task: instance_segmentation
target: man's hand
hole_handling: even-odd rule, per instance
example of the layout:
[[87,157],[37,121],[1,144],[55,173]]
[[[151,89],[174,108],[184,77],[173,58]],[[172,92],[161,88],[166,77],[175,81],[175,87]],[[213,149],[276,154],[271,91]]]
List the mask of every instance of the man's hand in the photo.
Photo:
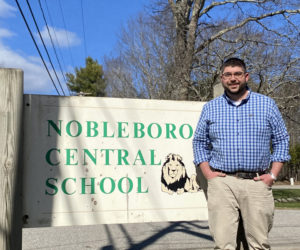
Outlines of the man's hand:
[[206,179],[208,180],[219,176],[220,177],[225,177],[226,175],[226,174],[221,172],[213,171],[211,169],[208,162],[203,162],[198,166],[200,167],[203,174]]
[[254,180],[257,181],[262,181],[267,185],[270,187],[274,184],[274,180],[271,176],[270,174],[264,174],[258,177],[255,177]]
[[216,177],[224,177],[227,175],[225,173],[214,171],[216,172],[212,171],[209,171],[211,172],[206,175],[208,176],[205,176],[207,180],[212,179]]

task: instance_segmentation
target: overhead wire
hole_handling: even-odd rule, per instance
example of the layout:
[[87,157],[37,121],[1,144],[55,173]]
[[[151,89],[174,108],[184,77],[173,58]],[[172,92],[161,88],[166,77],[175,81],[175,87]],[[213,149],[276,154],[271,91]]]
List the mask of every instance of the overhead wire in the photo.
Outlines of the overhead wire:
[[73,69],[75,69],[74,62],[71,50],[70,49],[70,45],[68,33],[66,32],[67,28],[66,29],[66,24],[63,12],[63,8],[62,7],[61,2],[62,1],[58,0],[61,12],[64,25],[66,35],[68,46],[68,47],[70,54],[71,61],[72,63]]
[[69,92],[69,96],[70,94],[71,96],[69,88],[67,84],[67,81],[63,72],[63,70],[59,59],[57,53],[52,37],[45,15],[41,2],[41,0],[38,0],[41,12],[42,12],[42,15],[47,29],[48,35],[49,35],[52,46],[53,49],[60,69],[60,71],[62,75],[66,85]]
[[[60,59],[62,60],[62,63],[64,67],[65,70],[66,68],[66,64],[64,60],[64,58],[62,54],[62,53],[59,48],[60,46],[60,44],[56,34],[55,29],[53,29],[54,36],[57,44],[59,45],[58,47],[58,51],[60,55]],[[51,23],[52,27],[54,27],[54,22],[52,20],[50,12],[48,7],[47,0],[44,0],[44,1],[48,15],[50,23]]]
[[86,38],[85,25],[85,21],[83,7],[83,2],[84,1],[80,0],[81,4],[81,10],[82,20],[83,36],[84,44],[85,58],[87,58],[87,53]]
[[49,76],[56,91],[59,96],[62,95],[59,92],[57,87],[52,77],[48,68],[42,55],[40,50],[34,37],[27,21],[20,5],[18,1],[19,0],[15,0],[19,10],[25,23],[27,28],[34,43],[40,57]]
[[41,34],[40,30],[36,21],[36,19],[34,15],[30,4],[28,0],[26,0],[26,2],[29,8],[31,15],[33,19],[38,32],[39,36],[41,40],[45,50],[48,57],[48,59],[50,63],[54,73],[64,96],[65,96],[65,93],[63,89],[60,81],[58,77],[55,69],[51,59],[47,48]]

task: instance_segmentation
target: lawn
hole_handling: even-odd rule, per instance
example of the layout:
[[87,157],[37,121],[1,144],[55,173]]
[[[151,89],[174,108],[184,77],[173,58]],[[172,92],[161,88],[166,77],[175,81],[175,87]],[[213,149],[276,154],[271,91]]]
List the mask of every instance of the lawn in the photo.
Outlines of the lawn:
[[300,209],[300,202],[275,202],[275,207],[278,208],[294,209]]
[[300,189],[278,189],[274,188],[273,190],[273,194],[275,201],[275,204],[276,208],[293,208],[300,209],[300,201],[279,202],[275,200],[281,199],[294,198],[300,197]]

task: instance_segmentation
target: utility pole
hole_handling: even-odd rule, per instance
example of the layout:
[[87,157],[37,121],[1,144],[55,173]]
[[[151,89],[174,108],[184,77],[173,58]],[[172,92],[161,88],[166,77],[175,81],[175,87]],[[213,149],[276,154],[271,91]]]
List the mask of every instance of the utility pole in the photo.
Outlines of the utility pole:
[[20,157],[21,153],[21,128],[22,120],[23,98],[23,71],[19,69],[8,69],[0,68],[0,202],[0,250],[21,250],[22,246],[22,203],[21,190],[22,186],[21,165]]

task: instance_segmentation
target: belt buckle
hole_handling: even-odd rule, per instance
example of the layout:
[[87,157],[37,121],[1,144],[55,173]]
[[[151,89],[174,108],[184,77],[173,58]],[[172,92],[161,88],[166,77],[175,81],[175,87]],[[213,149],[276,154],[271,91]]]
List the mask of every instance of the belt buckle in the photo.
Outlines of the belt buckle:
[[253,173],[241,172],[237,172],[236,175],[236,177],[243,179],[250,179],[254,178],[254,176],[253,178],[251,174]]
[[236,177],[241,179],[245,179],[245,173],[240,172],[236,172],[235,175]]

